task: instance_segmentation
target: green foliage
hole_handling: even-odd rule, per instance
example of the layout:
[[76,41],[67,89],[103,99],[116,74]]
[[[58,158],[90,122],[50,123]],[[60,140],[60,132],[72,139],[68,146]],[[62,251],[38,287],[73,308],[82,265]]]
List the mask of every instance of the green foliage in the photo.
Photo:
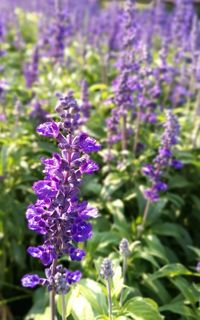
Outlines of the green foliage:
[[[111,85],[117,71],[108,69],[108,80],[105,84],[102,66],[102,57],[98,51],[88,46],[85,61],[79,52],[80,47],[76,41],[67,48],[65,54],[72,61],[68,69],[53,63],[50,58],[42,57],[40,63],[40,77],[31,90],[26,88],[22,72],[23,62],[29,61],[37,38],[39,16],[18,10],[17,15],[21,32],[26,46],[18,50],[12,46],[16,33],[11,29],[7,36],[7,55],[1,59],[5,69],[3,76],[11,79],[4,103],[0,103],[0,112],[6,113],[6,122],[1,122],[0,135],[0,254],[1,261],[0,272],[1,306],[7,306],[13,311],[15,300],[22,304],[24,320],[45,320],[49,318],[48,293],[43,289],[39,288],[32,294],[30,290],[20,291],[20,280],[23,274],[35,270],[39,273],[43,273],[42,266],[26,255],[27,246],[40,244],[40,239],[27,229],[25,218],[26,206],[35,200],[31,187],[32,183],[42,177],[41,156],[48,156],[57,150],[55,145],[44,138],[38,137],[35,131],[36,123],[29,119],[30,103],[34,92],[38,99],[44,99],[45,109],[55,117],[54,108],[56,101],[54,94],[58,91],[64,92],[70,88],[74,89],[77,99],[81,98],[79,84],[83,78],[88,81],[90,98],[93,108],[92,113],[85,130],[102,142],[103,150],[96,156],[102,170],[94,177],[85,177],[81,195],[99,209],[100,217],[93,222],[94,236],[86,245],[87,256],[81,265],[84,278],[66,294],[66,312],[69,320],[108,320],[107,305],[107,293],[105,283],[99,279],[99,269],[103,258],[108,256],[113,260],[115,274],[112,282],[113,320],[193,320],[200,318],[199,298],[200,294],[199,274],[195,272],[196,262],[200,260],[199,237],[200,207],[199,193],[200,185],[199,177],[200,163],[199,147],[191,147],[191,134],[194,118],[190,117],[190,110],[182,111],[176,109],[182,128],[182,138],[176,154],[184,162],[184,167],[180,172],[170,169],[165,176],[169,183],[169,189],[156,204],[150,206],[148,218],[143,232],[139,235],[138,230],[146,204],[142,192],[147,183],[141,173],[142,165],[152,160],[158,147],[161,132],[160,125],[164,118],[162,113],[158,118],[158,126],[153,128],[143,123],[141,130],[141,139],[145,144],[145,152],[137,157],[130,151],[121,152],[120,146],[116,146],[114,153],[118,162],[104,163],[102,157],[107,150],[105,120],[114,105],[104,103],[113,96]],[[122,273],[122,259],[119,253],[119,243],[123,237],[129,240],[131,253],[127,260],[126,280],[123,284]],[[16,114],[12,103],[17,98],[24,105],[21,114]],[[60,319],[62,304],[60,295],[57,299],[58,320]],[[123,287],[123,300],[121,306],[119,299]],[[74,262],[70,262],[72,268],[77,266]],[[191,102],[192,112],[195,104]]]

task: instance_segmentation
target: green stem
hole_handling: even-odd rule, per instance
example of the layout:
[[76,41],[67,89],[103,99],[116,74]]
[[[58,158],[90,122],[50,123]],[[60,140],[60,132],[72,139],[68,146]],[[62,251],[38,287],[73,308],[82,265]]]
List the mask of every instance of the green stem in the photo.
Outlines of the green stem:
[[122,119],[122,150],[126,150],[127,148],[127,127],[126,129],[127,125],[127,118],[125,114]]
[[139,238],[144,229],[144,228],[147,218],[150,206],[151,203],[149,199],[146,203],[143,215],[143,217],[141,225],[138,225],[137,236],[137,238]]
[[109,318],[110,320],[114,319],[112,317],[112,304],[111,289],[111,283],[109,278],[107,281],[108,298],[108,306]]
[[55,289],[52,289],[50,293],[50,304],[51,316],[51,320],[55,320]]
[[[54,320],[55,320],[56,309],[55,302],[55,297],[56,291],[55,293],[55,288],[53,287],[50,293],[50,302],[51,318],[49,319]],[[58,259],[54,259],[52,265],[52,276],[54,276],[56,270],[57,260]]]
[[[127,257],[125,256],[124,255],[123,260],[122,272],[123,280],[123,284],[125,284],[126,279],[126,275],[127,261]],[[122,307],[123,297],[124,287],[123,289],[122,287],[120,298],[120,304]]]
[[62,320],[66,320],[66,307],[65,300],[65,296],[63,293],[61,297],[62,301]]
[[147,218],[151,202],[150,201],[149,199],[146,203],[146,204],[143,216],[142,225],[141,223],[142,229],[143,229],[145,225]]

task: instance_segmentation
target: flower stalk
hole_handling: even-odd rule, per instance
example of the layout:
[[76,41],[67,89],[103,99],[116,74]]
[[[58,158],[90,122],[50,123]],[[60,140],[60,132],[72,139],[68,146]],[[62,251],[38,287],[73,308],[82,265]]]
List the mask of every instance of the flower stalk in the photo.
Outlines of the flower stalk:
[[112,278],[114,274],[112,266],[112,263],[110,259],[109,258],[105,258],[102,263],[100,271],[100,276],[104,278],[106,282],[107,291],[108,293],[108,309],[109,319],[111,320],[113,319],[112,314],[112,303],[111,286]]
[[66,320],[66,308],[65,299],[65,295],[63,294],[61,295],[62,305],[62,320]]
[[108,303],[109,319],[111,320],[113,319],[112,314],[112,304],[111,289],[111,280],[109,279],[108,278],[107,283],[108,299]]
[[[119,251],[123,259],[122,268],[123,285],[124,283],[125,285],[126,279],[127,262],[127,260],[128,256],[130,255],[129,244],[128,240],[125,238],[123,238],[120,243],[119,247]],[[122,305],[123,301],[123,296],[124,288],[122,288],[120,296],[120,305]]]

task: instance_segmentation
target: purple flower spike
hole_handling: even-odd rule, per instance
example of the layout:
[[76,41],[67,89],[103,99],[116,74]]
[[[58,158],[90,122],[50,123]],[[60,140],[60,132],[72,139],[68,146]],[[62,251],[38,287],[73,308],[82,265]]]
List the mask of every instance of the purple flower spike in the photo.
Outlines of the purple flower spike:
[[39,276],[35,274],[31,275],[32,274],[26,274],[26,276],[25,274],[21,280],[22,284],[24,287],[28,287],[33,288],[39,284],[40,284],[40,280]]
[[42,264],[49,267],[45,271],[46,278],[42,278],[30,276],[24,276],[22,283],[23,285],[33,287],[37,284],[46,285],[50,292],[53,288],[57,294],[65,294],[69,291],[72,284],[80,280],[81,276],[81,271],[72,272],[66,269],[61,265],[57,265],[58,260],[65,254],[69,256],[71,260],[80,261],[85,257],[85,251],[81,249],[77,248],[77,243],[87,241],[92,235],[92,225],[87,221],[98,216],[97,209],[89,206],[87,201],[79,201],[79,191],[84,174],[92,174],[99,169],[98,165],[90,158],[89,153],[100,150],[100,145],[92,138],[85,133],[80,133],[78,130],[81,124],[80,119],[80,108],[73,96],[73,92],[71,90],[68,94],[59,97],[59,103],[55,106],[60,118],[60,122],[47,122],[39,126],[37,130],[39,134],[56,139],[60,152],[55,153],[49,158],[41,160],[44,166],[43,171],[45,175],[44,179],[38,181],[33,184],[33,190],[38,198],[35,204],[29,205],[26,214],[29,228],[44,236],[43,244],[36,247],[29,247],[27,251],[31,256],[40,260]]
[[144,191],[144,195],[146,199],[152,202],[155,202],[159,200],[159,191],[166,191],[168,188],[167,184],[161,181],[162,175],[165,168],[172,166],[177,169],[182,169],[182,164],[180,160],[174,159],[172,161],[173,153],[173,147],[178,141],[178,137],[180,129],[179,124],[177,119],[170,109],[167,113],[167,120],[164,126],[165,129],[161,139],[161,145],[158,151],[158,154],[154,160],[153,164],[147,164],[143,166],[142,171],[144,175],[148,176],[152,184],[151,188],[149,188]]
[[56,138],[57,137],[59,133],[59,129],[58,125],[54,122],[46,122],[42,124],[37,127],[37,132],[41,135],[52,138]]

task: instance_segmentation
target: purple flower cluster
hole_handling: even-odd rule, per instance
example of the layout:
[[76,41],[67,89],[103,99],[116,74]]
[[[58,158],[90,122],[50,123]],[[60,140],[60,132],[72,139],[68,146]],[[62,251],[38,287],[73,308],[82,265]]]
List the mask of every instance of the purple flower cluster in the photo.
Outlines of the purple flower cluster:
[[42,278],[37,275],[38,274],[29,275],[25,275],[22,279],[22,284],[24,287],[28,287],[33,288],[38,285],[47,286],[49,291],[53,288],[55,288],[57,294],[65,294],[69,291],[70,287],[70,285],[79,281],[81,277],[81,272],[77,270],[77,271],[72,272],[68,270],[61,265],[57,265],[54,272],[54,276],[52,276],[53,272],[52,271],[52,265],[50,268],[46,268],[45,270],[45,274],[46,278]]
[[26,82],[26,84],[27,88],[31,88],[34,83],[35,83],[38,78],[39,66],[39,57],[40,59],[39,53],[39,49],[40,48],[36,47],[33,53],[32,61],[29,63],[25,64],[24,70],[24,74]]
[[166,183],[162,181],[164,171],[167,167],[172,166],[177,169],[182,169],[182,163],[178,160],[174,158],[173,153],[173,146],[177,144],[179,135],[180,129],[178,121],[176,117],[171,110],[167,110],[167,120],[164,125],[164,132],[161,139],[161,144],[159,148],[158,153],[152,164],[147,164],[143,167],[142,171],[144,175],[145,175],[150,179],[152,186],[144,191],[144,195],[146,199],[152,202],[158,201],[159,197],[159,191],[166,191],[168,187]]
[[48,117],[48,115],[49,115],[47,111],[45,111],[42,107],[42,105],[40,101],[34,101],[34,103],[32,105],[32,110],[29,115],[30,118],[35,120],[37,124],[43,123],[43,122],[47,121]]
[[111,111],[111,116],[106,121],[108,132],[107,137],[107,141],[109,149],[111,150],[112,145],[116,143],[122,139],[122,148],[123,150],[127,149],[127,136],[133,132],[128,125],[127,119],[129,110],[131,109],[133,100],[132,97],[132,89],[129,82],[129,77],[130,73],[125,67],[116,80],[114,84],[114,88],[115,94],[113,101],[116,107]]
[[88,85],[86,81],[83,81],[82,84],[82,95],[81,100],[82,100],[81,104],[80,108],[81,106],[81,124],[83,124],[87,121],[90,116],[90,112],[92,108],[92,106],[90,102],[89,101]]
[[52,287],[58,292],[57,282],[66,280],[68,284],[78,281],[80,277],[80,271],[73,272],[63,269],[58,271],[57,261],[61,256],[67,254],[73,260],[79,261],[83,259],[85,255],[84,251],[76,246],[76,243],[83,242],[92,237],[92,226],[88,219],[97,217],[98,214],[96,209],[89,206],[87,201],[79,201],[79,191],[82,180],[83,174],[92,174],[99,169],[98,165],[90,158],[90,153],[99,151],[101,147],[93,138],[89,137],[86,133],[78,132],[80,117],[80,108],[70,91],[67,95],[61,96],[57,105],[56,110],[60,117],[60,122],[53,121],[42,124],[37,128],[37,132],[43,136],[56,139],[60,152],[53,154],[51,158],[41,159],[44,166],[44,179],[34,183],[33,189],[38,199],[35,203],[29,206],[26,213],[29,228],[34,231],[43,236],[44,240],[42,245],[28,248],[28,253],[32,256],[39,259],[44,266],[51,266],[46,271],[47,280],[34,275],[26,275],[22,281],[23,285],[32,287],[38,284],[47,285],[51,289]]

